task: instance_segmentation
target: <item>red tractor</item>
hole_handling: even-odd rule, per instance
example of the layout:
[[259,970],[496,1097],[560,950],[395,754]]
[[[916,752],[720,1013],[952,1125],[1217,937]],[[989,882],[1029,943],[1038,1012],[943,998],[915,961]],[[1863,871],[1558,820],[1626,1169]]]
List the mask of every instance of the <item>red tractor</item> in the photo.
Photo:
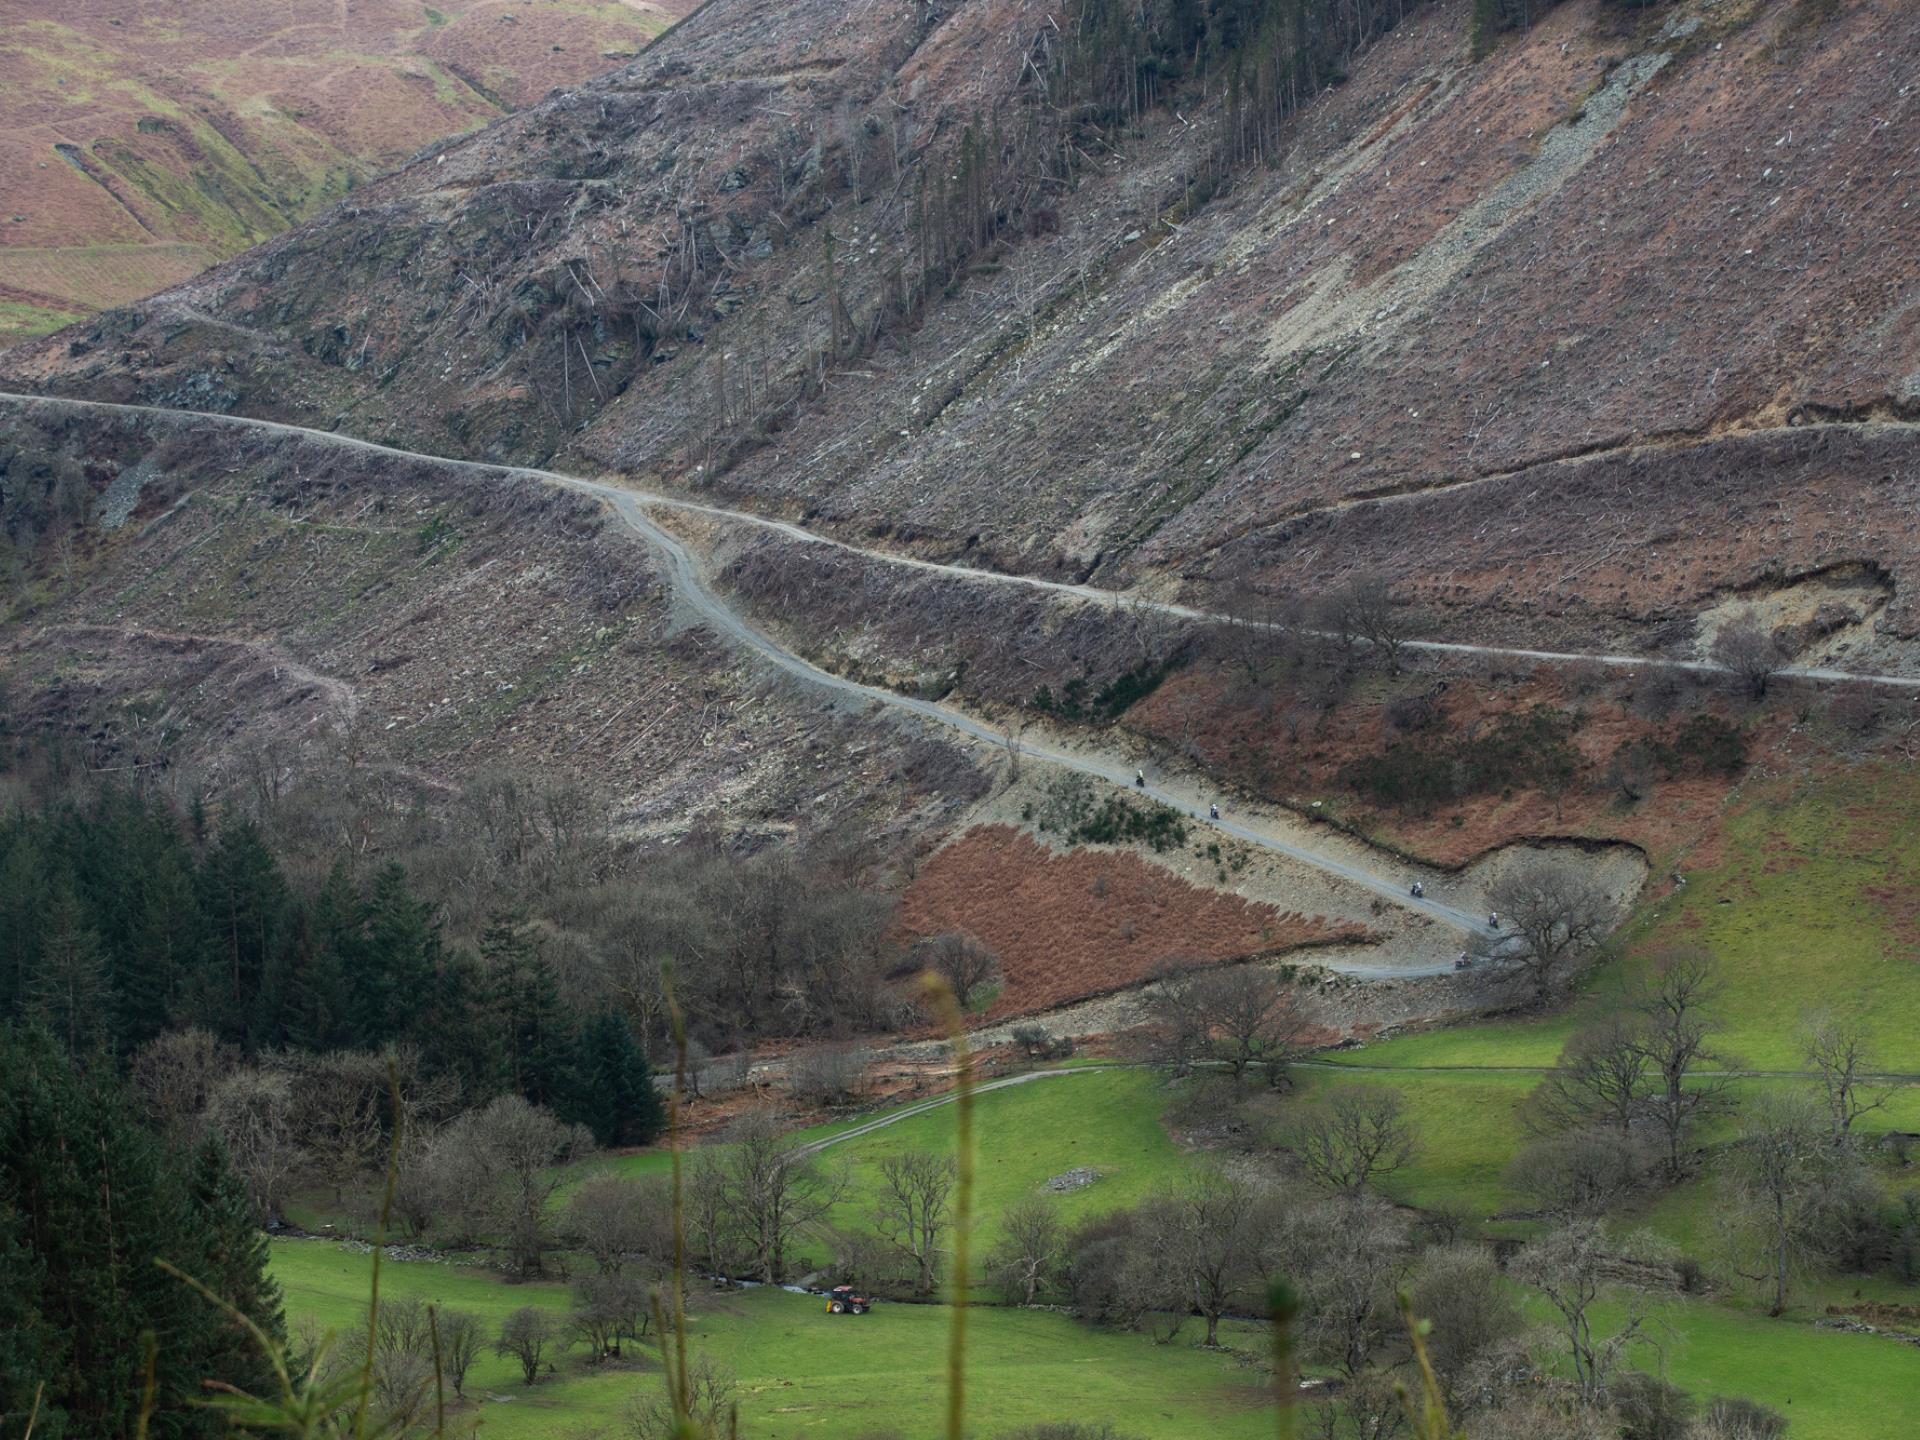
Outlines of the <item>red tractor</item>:
[[850,1314],[858,1315],[867,1313],[873,1303],[871,1298],[857,1292],[854,1286],[842,1285],[833,1288],[826,1292],[828,1314]]

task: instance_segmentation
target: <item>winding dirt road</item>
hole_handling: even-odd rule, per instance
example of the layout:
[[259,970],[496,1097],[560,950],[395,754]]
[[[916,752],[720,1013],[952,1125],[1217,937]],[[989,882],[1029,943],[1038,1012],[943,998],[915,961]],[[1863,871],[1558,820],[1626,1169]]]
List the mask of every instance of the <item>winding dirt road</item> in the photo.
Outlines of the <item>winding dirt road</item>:
[[[1191,607],[1137,599],[1095,587],[974,569],[864,549],[767,517],[551,471],[418,453],[334,432],[247,417],[140,405],[0,392],[0,403],[75,415],[102,414],[181,424],[225,426],[303,439],[409,462],[434,464],[489,477],[532,480],[595,497],[662,556],[672,590],[683,604],[719,635],[786,675],[833,696],[903,712],[998,748],[1008,744],[1003,730],[950,705],[918,699],[835,675],[810,663],[754,626],[718,595],[687,546],[655,522],[649,510],[670,508],[760,527],[802,542],[828,545],[878,560],[984,584],[1017,585],[1112,607],[1139,607],[1207,623],[1228,623],[1228,617]],[[1243,842],[1304,864],[1469,935],[1494,936],[1481,914],[1430,896],[1412,896],[1408,889],[1410,867],[1389,861],[1393,874],[1290,839],[1271,825],[1225,818],[1209,820],[1197,798],[1157,779],[1140,785],[1132,764],[1022,740],[1020,755],[1148,796]],[[1723,668],[1712,664],[1620,655],[1567,653],[1417,640],[1408,649],[1542,661],[1583,661],[1623,667],[1659,666],[1719,674]],[[1804,668],[1783,673],[1813,680],[1845,680],[1920,690],[1920,680]],[[1406,976],[1442,973],[1450,964],[1398,968],[1389,973]]]

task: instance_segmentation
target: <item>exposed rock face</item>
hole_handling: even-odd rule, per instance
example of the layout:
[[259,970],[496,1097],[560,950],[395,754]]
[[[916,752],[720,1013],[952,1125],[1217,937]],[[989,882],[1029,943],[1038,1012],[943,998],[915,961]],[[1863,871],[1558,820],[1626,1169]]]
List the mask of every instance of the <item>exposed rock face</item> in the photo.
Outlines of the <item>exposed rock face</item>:
[[[319,220],[163,297],[6,358],[11,384],[296,418],[432,449],[634,473],[981,563],[1118,584],[1158,577],[1207,599],[1243,582],[1297,593],[1349,568],[1377,569],[1435,608],[1449,631],[1638,644],[1719,597],[1864,563],[1890,577],[1880,636],[1912,636],[1920,313],[1912,304],[1918,113],[1901,87],[1920,55],[1920,16],[1890,0],[1850,0],[1822,19],[1788,0],[1639,11],[1575,0],[1473,61],[1464,2],[1419,5],[1292,119],[1268,161],[1219,170],[1222,87],[1149,114],[1136,131],[1044,130],[1058,6],[1029,0],[874,6],[849,0],[715,0],[627,69],[541,104],[363,190]],[[969,145],[1021,158],[1037,136],[1065,140],[1073,161],[1027,185],[992,171],[994,237],[940,289],[900,304],[930,245],[927,195],[961,183]]]

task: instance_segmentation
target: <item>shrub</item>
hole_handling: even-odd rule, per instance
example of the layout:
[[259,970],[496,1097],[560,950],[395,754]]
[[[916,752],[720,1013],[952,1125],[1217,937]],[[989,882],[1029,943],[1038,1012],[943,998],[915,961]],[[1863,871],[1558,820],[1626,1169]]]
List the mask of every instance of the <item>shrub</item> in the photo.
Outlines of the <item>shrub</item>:
[[1764,1405],[1743,1397],[1721,1397],[1713,1401],[1698,1432],[1698,1440],[1779,1440],[1787,1434],[1787,1423],[1784,1416]]
[[1440,803],[1523,785],[1547,791],[1563,790],[1580,767],[1580,756],[1570,742],[1579,727],[1579,716],[1550,706],[1537,705],[1502,716],[1485,732],[1455,737],[1445,742],[1394,743],[1381,753],[1352,761],[1340,771],[1343,784],[1377,803],[1423,812]]
[[1678,1387],[1659,1377],[1641,1372],[1626,1372],[1617,1377],[1609,1388],[1609,1394],[1619,1418],[1622,1440],[1687,1440],[1694,1408],[1692,1397]]

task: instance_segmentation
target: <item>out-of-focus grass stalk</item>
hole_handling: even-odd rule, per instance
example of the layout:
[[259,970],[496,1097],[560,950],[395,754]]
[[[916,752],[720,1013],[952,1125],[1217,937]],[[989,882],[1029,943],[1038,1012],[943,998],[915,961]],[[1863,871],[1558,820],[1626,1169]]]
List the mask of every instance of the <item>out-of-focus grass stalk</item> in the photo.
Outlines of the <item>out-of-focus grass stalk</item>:
[[1465,1440],[1465,1432],[1453,1428],[1447,1416],[1443,1392],[1432,1364],[1425,1338],[1431,1322],[1415,1318],[1409,1296],[1403,1291],[1398,1296],[1398,1306],[1407,1330],[1421,1379],[1421,1396],[1418,1403],[1403,1383],[1396,1382],[1395,1391],[1408,1417],[1416,1440]]
[[948,1395],[946,1429],[947,1440],[964,1440],[966,1334],[969,1299],[971,1226],[975,1163],[973,1139],[974,1061],[965,1031],[964,1018],[951,986],[941,977],[928,972],[921,981],[937,1018],[947,1033],[957,1066],[955,1219],[950,1286],[952,1314],[947,1365]]
[[1294,1326],[1299,1310],[1298,1297],[1292,1286],[1284,1280],[1277,1280],[1268,1289],[1268,1308],[1272,1342],[1274,1400],[1278,1440],[1293,1440],[1295,1432],[1295,1402],[1297,1391]]
[[687,1063],[687,1043],[684,1017],[673,987],[671,961],[662,964],[662,985],[675,1048],[675,1072],[668,1113],[668,1145],[671,1182],[671,1219],[673,1254],[670,1282],[672,1328],[674,1353],[666,1371],[676,1440],[701,1440],[690,1418],[686,1335],[684,1274],[686,1262],[683,1167],[680,1146]]
[[390,1053],[386,1059],[392,1117],[391,1137],[382,1201],[371,1258],[370,1292],[367,1322],[367,1341],[352,1432],[355,1440],[364,1440],[372,1393],[376,1350],[381,1268],[396,1187],[398,1164],[404,1122],[395,1057]]

